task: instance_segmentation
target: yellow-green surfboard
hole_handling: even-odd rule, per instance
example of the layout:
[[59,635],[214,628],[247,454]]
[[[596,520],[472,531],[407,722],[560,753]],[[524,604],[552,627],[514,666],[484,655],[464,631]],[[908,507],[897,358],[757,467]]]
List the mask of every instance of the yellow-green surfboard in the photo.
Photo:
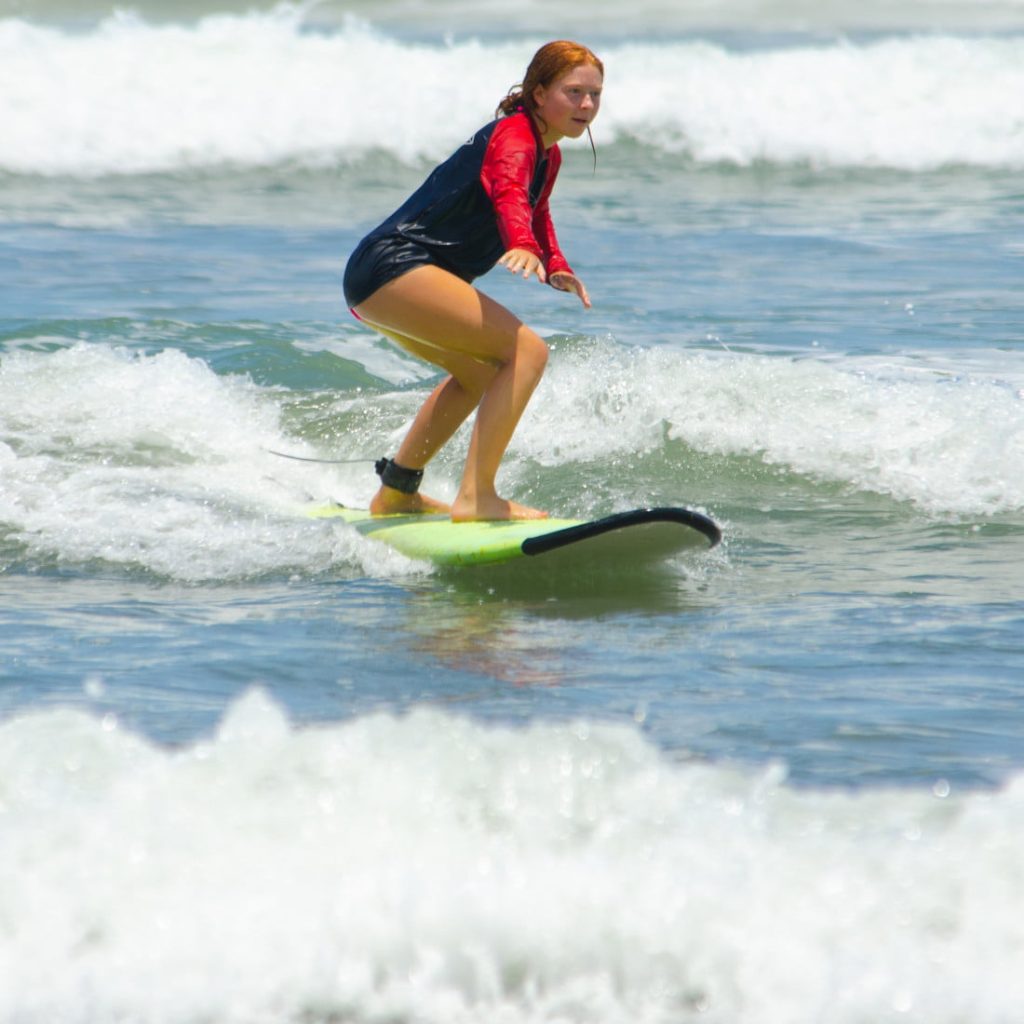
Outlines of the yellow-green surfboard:
[[502,522],[452,522],[447,515],[412,515],[372,516],[369,512],[333,503],[309,508],[308,514],[317,518],[336,518],[350,525],[361,534],[388,545],[408,557],[428,561],[441,566],[468,566],[500,563],[523,557],[536,557],[569,548],[590,560],[619,560],[645,562],[668,557],[687,548],[713,548],[722,538],[721,528],[708,515],[685,508],[671,507],[633,509],[594,520],[555,519]]

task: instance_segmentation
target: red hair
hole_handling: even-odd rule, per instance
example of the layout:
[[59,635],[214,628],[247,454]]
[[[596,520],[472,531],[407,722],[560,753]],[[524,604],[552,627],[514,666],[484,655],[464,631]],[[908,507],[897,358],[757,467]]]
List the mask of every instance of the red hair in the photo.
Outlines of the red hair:
[[582,44],[566,40],[557,40],[546,44],[539,49],[531,60],[522,84],[513,87],[501,101],[496,112],[496,116],[508,116],[523,108],[532,115],[536,116],[534,93],[538,87],[548,88],[557,80],[577,67],[590,65],[597,68],[603,78],[604,66],[600,59],[588,48]]

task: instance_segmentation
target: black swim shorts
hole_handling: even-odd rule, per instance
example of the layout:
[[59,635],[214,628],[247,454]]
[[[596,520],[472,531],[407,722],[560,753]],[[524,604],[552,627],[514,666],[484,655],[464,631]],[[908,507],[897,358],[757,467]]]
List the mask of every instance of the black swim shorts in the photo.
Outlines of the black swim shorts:
[[353,309],[367,299],[384,284],[418,266],[431,265],[449,269],[422,245],[399,236],[391,235],[376,238],[372,235],[364,239],[353,252],[346,267],[343,282],[345,298],[349,307]]

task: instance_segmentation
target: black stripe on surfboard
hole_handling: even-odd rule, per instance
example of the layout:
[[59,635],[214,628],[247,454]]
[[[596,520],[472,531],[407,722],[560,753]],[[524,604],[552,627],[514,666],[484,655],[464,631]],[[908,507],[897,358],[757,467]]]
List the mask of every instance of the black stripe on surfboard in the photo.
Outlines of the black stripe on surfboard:
[[536,555],[545,553],[576,542],[628,527],[655,522],[673,522],[696,530],[707,538],[711,547],[717,545],[722,537],[721,529],[711,518],[689,509],[673,507],[638,509],[615,514],[606,517],[526,539],[522,544],[522,550],[525,555]]

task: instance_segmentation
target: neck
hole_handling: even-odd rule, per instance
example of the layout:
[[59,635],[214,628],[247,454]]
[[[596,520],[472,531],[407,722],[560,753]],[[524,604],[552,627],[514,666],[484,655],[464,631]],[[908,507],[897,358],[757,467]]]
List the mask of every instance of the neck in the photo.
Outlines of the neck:
[[545,129],[544,122],[535,114],[526,111],[534,128],[535,132],[545,151],[564,137],[561,133],[548,127]]

